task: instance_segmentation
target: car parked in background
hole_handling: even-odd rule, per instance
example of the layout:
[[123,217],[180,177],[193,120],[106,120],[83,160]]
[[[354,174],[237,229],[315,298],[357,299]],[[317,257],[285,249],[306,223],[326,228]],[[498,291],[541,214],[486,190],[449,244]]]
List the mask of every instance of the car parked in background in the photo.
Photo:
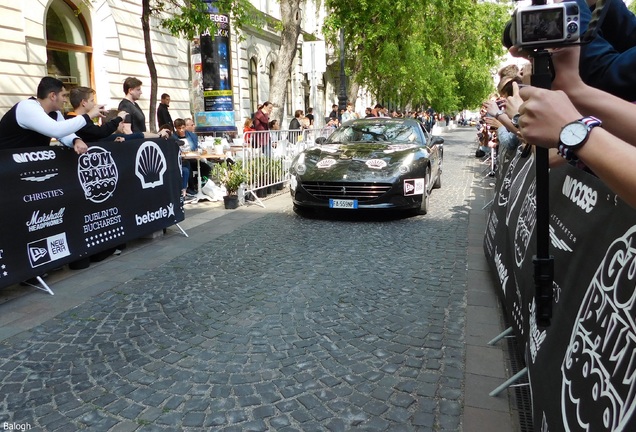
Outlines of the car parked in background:
[[423,215],[429,211],[429,198],[431,190],[441,186],[443,154],[443,138],[430,135],[418,120],[403,118],[364,118],[345,123],[326,138],[317,138],[316,146],[299,153],[293,160],[290,169],[290,191],[295,208],[335,209],[398,209],[403,210],[414,209]]

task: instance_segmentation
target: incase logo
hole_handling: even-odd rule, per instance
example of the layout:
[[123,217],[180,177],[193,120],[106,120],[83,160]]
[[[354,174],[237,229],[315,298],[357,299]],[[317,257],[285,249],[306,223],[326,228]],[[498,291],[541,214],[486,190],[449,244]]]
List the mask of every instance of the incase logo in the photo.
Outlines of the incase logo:
[[566,175],[563,185],[562,192],[568,198],[587,213],[590,213],[594,208],[597,202],[598,194],[596,190],[581,182]]
[[13,154],[13,158],[15,162],[19,163],[23,163],[39,161],[53,160],[56,156],[54,150],[43,150],[41,151],[36,151],[32,152],[20,153]]
[[145,224],[154,222],[164,218],[170,217],[175,215],[174,210],[174,204],[171,204],[166,207],[161,207],[155,211],[148,211],[144,214],[140,215],[135,214],[135,219],[137,226],[143,225]]

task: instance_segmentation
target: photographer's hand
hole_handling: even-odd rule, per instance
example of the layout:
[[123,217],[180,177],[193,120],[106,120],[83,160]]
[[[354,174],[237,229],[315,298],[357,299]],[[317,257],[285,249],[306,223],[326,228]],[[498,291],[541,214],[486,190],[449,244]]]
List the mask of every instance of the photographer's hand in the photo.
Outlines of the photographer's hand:
[[499,107],[497,105],[496,101],[492,100],[488,100],[483,103],[483,107],[490,116],[494,117],[497,113],[499,111]]
[[567,124],[583,117],[570,101],[565,93],[561,91],[554,91],[533,87],[525,87],[520,90],[520,95],[524,102],[520,107],[519,129],[525,141],[531,144],[549,148],[557,148],[561,129]]
[[555,70],[555,77],[552,83],[552,90],[561,90],[571,97],[575,96],[586,86],[579,73],[580,46],[571,46],[554,49],[551,53],[552,62]]

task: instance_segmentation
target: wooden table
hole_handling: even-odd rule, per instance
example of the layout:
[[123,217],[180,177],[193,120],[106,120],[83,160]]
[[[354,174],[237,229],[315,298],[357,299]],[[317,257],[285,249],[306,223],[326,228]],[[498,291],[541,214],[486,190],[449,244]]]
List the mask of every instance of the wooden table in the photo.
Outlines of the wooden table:
[[202,185],[200,165],[201,160],[209,160],[213,162],[218,163],[225,161],[226,156],[221,154],[205,153],[201,154],[197,152],[188,152],[183,154],[182,155],[182,159],[189,160],[196,160],[197,164],[198,176],[197,174],[198,182],[198,187],[197,192],[192,200],[188,201],[191,203],[196,203],[200,200],[211,200],[211,198],[202,192]]

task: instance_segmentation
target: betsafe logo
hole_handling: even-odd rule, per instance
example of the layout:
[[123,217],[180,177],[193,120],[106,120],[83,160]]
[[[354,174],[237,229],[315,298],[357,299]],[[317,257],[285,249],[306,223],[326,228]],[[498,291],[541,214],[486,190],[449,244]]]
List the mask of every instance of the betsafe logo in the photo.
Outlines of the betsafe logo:
[[165,207],[161,207],[155,211],[148,211],[144,214],[140,215],[135,214],[135,220],[137,226],[155,222],[168,217],[175,216],[174,205],[172,203]]

